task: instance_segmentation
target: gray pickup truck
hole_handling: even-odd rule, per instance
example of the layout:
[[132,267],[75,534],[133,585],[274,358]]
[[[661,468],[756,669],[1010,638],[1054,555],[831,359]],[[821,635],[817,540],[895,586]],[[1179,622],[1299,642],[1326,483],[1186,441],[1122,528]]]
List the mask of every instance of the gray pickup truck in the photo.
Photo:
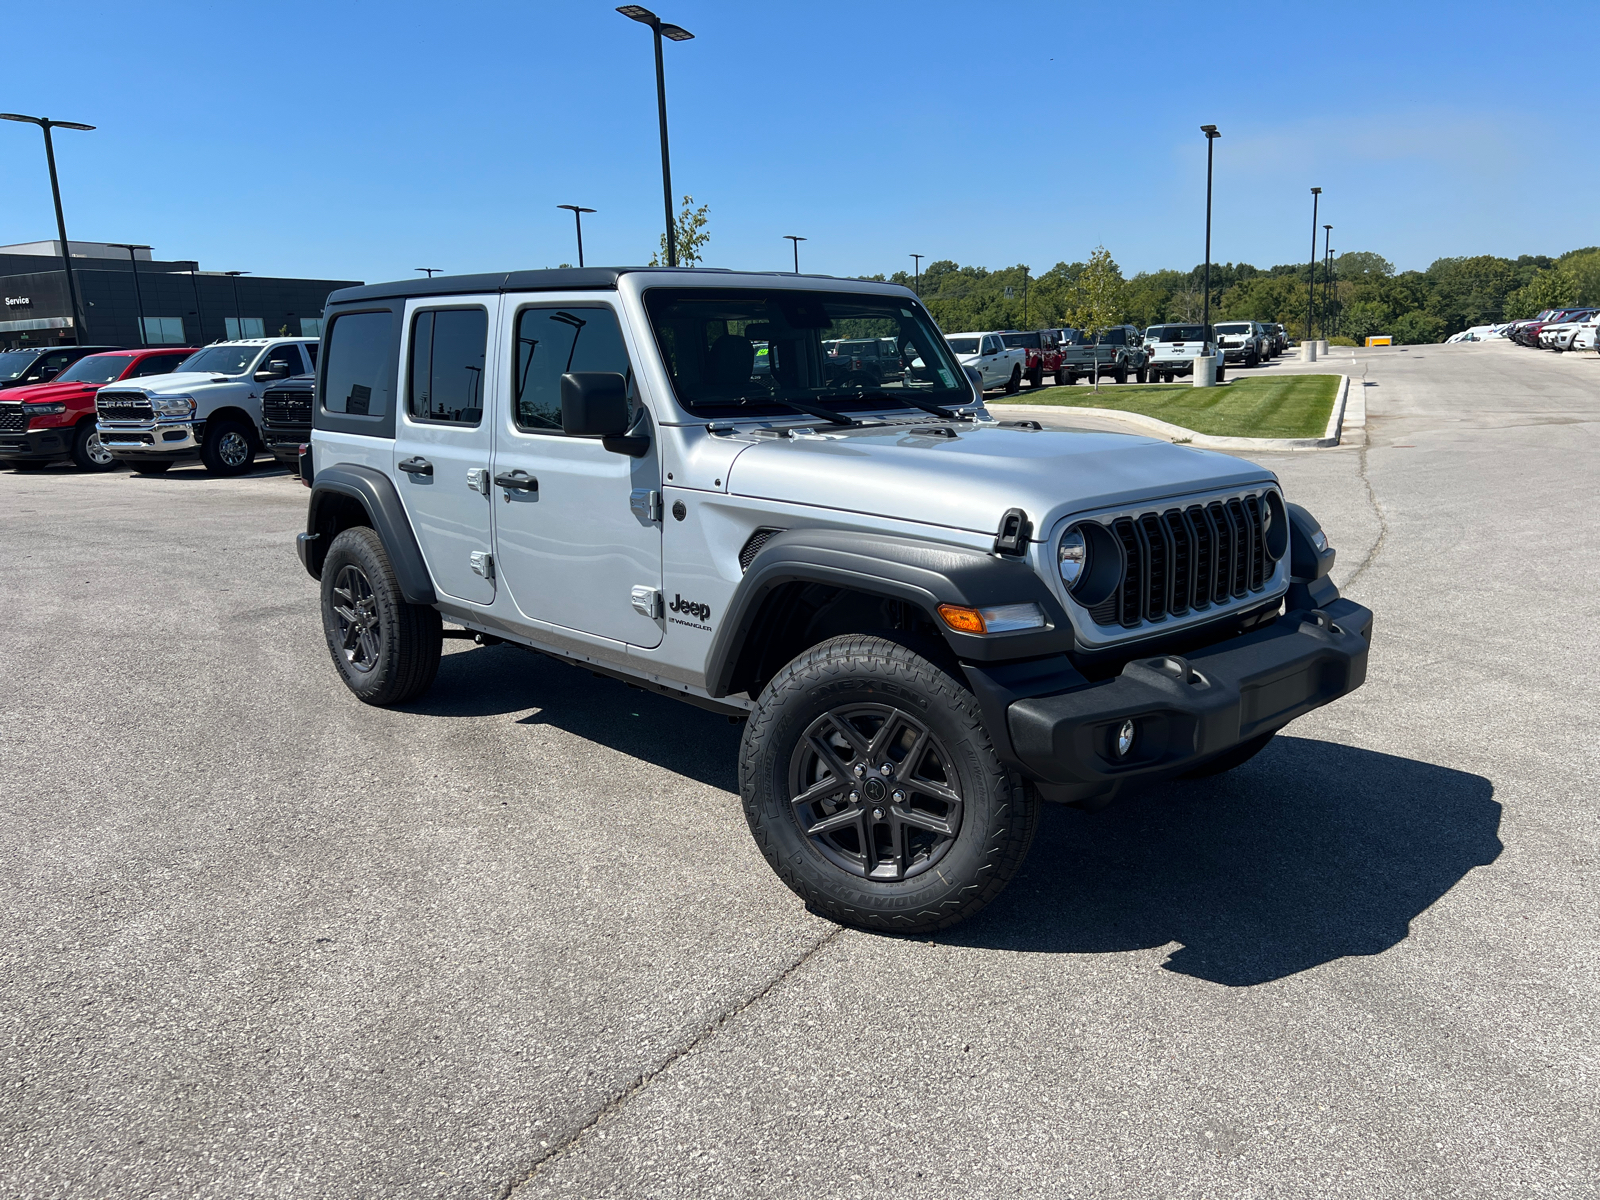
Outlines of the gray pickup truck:
[[[446,636],[498,648],[455,656],[456,673],[506,679],[493,658],[527,649],[743,722],[737,781],[748,826],[769,866],[812,910],[849,925],[911,933],[940,930],[982,909],[1019,871],[1045,801],[1098,806],[1129,786],[1238,768],[1292,720],[1361,686],[1373,614],[1340,595],[1328,576],[1335,554],[1312,515],[1287,501],[1271,469],[1149,436],[1042,429],[1037,421],[995,421],[919,298],[908,288],[869,281],[686,269],[581,268],[406,280],[333,292],[312,407],[313,474],[299,557],[320,586],[320,618],[337,678],[368,705],[409,705],[433,685]],[[827,371],[824,342],[891,337],[907,369],[875,388],[839,386]],[[595,811],[602,853],[606,821],[636,819],[628,779],[613,780],[615,812]],[[572,698],[554,690],[515,703],[560,706]],[[401,711],[382,724],[437,720]]]
[[1078,330],[1063,330],[1071,336],[1061,346],[1062,360],[1061,369],[1065,384],[1072,385],[1080,378],[1094,378],[1097,370],[1100,381],[1113,380],[1120,384],[1128,382],[1130,375],[1140,383],[1145,383],[1148,358],[1139,329],[1131,325],[1115,326],[1096,334]]

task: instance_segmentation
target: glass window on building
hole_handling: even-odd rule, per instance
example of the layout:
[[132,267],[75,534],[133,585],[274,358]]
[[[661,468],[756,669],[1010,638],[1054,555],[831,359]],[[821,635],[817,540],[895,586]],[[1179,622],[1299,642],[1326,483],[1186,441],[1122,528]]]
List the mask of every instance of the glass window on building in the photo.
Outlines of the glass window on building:
[[186,341],[183,319],[179,317],[143,317],[144,340],[147,345],[181,345]]
[[300,337],[320,337],[322,333],[323,318],[313,318],[301,317],[300,322]]
[[236,318],[228,316],[225,320],[226,340],[237,340],[249,338],[261,338],[265,336],[264,319],[260,317]]

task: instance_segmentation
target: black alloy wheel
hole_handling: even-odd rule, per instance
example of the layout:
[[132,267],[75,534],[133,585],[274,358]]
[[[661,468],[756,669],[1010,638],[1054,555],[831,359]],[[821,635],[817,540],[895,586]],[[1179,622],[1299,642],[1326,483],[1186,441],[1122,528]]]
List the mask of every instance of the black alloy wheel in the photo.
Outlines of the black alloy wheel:
[[953,768],[950,752],[926,724],[902,710],[883,704],[860,704],[827,711],[812,722],[796,745],[790,762],[788,802],[802,832],[821,855],[841,869],[866,880],[896,881],[915,877],[941,860],[959,835],[964,807],[960,781]]
[[409,702],[427,691],[437,674],[443,642],[440,615],[432,606],[406,602],[379,534],[365,526],[344,530],[333,539],[324,560],[321,578],[321,610],[326,643],[335,665],[346,686],[364,703],[383,706]]
[[333,588],[333,610],[338,626],[339,650],[350,670],[360,675],[368,674],[378,666],[382,633],[376,598],[369,580],[359,567],[352,563],[341,566],[335,578]]

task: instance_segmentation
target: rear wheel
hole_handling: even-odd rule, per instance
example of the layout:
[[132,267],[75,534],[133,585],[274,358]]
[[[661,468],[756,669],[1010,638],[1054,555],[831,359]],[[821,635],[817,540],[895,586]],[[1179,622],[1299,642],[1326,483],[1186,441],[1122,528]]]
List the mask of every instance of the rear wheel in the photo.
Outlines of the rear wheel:
[[993,900],[1021,867],[1034,834],[1037,804],[995,753],[974,696],[956,677],[906,645],[883,637],[846,634],[815,646],[783,668],[764,690],[744,732],[739,768],[742,803],[757,845],[780,878],[815,911],[843,924],[908,933],[933,932],[968,917]]
[[1147,367],[1140,366],[1137,370],[1135,378],[1137,383],[1144,384],[1147,382],[1147,377],[1149,374]]
[[1062,369],[1057,368],[1054,373],[1054,383],[1058,386],[1064,386],[1072,381],[1070,375]]
[[172,460],[143,461],[131,460],[128,464],[134,472],[141,474],[159,474],[168,471],[174,464]]
[[369,527],[354,527],[339,534],[330,545],[321,573],[321,607],[326,641],[332,659],[346,685],[364,703],[383,706],[405,703],[424,694],[434,681],[441,657],[442,629],[439,612],[430,606],[409,604],[404,598],[379,535]]
[[1038,365],[1029,375],[1029,382],[1031,387],[1036,388],[1042,387],[1044,372],[1042,365]]
[[93,422],[86,422],[78,427],[75,433],[71,454],[72,460],[81,471],[104,472],[115,468],[116,460],[103,445]]
[[253,431],[246,423],[238,421],[225,421],[207,427],[201,450],[202,461],[207,471],[215,475],[236,476],[246,473],[253,467],[255,454]]
[[1128,369],[1126,363],[1118,363],[1113,372],[1113,377],[1116,383],[1120,385],[1128,383]]
[[1070,369],[1065,372],[1064,386],[1075,386],[1078,377],[1076,372]]
[[1006,394],[1017,394],[1020,390],[1022,375],[1022,369],[1020,365],[1015,365],[1010,377],[1005,386],[1005,390]]

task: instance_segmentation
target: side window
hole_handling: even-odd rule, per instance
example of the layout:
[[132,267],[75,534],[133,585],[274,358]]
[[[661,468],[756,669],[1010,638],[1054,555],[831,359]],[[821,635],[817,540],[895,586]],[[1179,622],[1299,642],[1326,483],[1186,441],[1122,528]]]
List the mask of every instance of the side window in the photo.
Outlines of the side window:
[[273,362],[282,362],[288,367],[288,376],[305,375],[306,369],[298,349],[294,344],[275,346],[264,357],[256,370],[266,370]]
[[128,377],[135,378],[170,373],[187,355],[164,355],[151,355],[139,362]]
[[997,350],[996,339],[990,336],[986,336],[982,339],[981,352],[987,354]]
[[1124,331],[1120,329],[1112,329],[1105,332],[1101,340],[1103,344],[1116,346],[1125,344],[1125,340]]
[[318,358],[318,343],[304,343],[301,348],[308,358],[313,372],[317,366]]
[[44,356],[37,362],[34,368],[29,374],[30,378],[36,376],[42,379],[50,379],[60,372],[74,360],[75,356],[72,351],[58,351]]
[[476,425],[481,421],[487,334],[487,312],[481,308],[442,310],[428,310],[417,313],[413,319],[408,380],[408,411],[414,420]]
[[519,430],[562,434],[560,377],[567,372],[616,372],[628,377],[630,406],[637,410],[638,400],[633,388],[633,375],[616,314],[606,306],[572,306],[560,308],[527,308],[518,315],[512,392],[514,417]]
[[327,360],[323,388],[323,408],[330,413],[371,416],[379,416],[389,412],[389,396],[392,367],[390,359],[395,317],[391,311],[342,314],[333,320],[327,340]]

